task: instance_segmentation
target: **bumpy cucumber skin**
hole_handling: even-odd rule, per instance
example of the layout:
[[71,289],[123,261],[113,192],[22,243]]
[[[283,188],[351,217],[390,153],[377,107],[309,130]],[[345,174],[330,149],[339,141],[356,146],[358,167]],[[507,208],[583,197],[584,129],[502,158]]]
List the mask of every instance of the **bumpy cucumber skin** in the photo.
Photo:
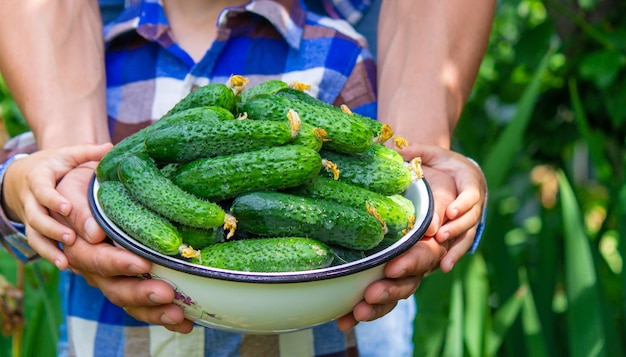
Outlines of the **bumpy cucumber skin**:
[[97,195],[98,201],[105,215],[131,237],[142,244],[163,254],[168,255],[177,255],[182,242],[182,237],[173,225],[168,220],[147,208],[134,199],[134,198],[119,181],[106,181],[99,184]]
[[416,209],[414,203],[408,198],[400,194],[398,194],[394,195],[388,196],[389,199],[394,201],[404,212],[407,216],[408,215],[416,214]]
[[[315,131],[316,127],[313,125],[307,122],[300,121],[300,128],[296,136],[290,143],[310,147],[316,151],[320,151],[323,145],[323,138],[318,136]],[[268,93],[273,93],[277,90],[287,86],[287,83],[277,80],[263,86],[268,82],[264,82],[250,89],[252,90],[262,86],[262,88],[258,89],[253,95],[249,95],[249,97],[246,101],[242,101],[240,104],[243,108],[243,103],[251,100],[259,96],[267,96]],[[265,116],[255,118],[251,117],[248,118],[254,120],[256,119],[268,121],[269,117]],[[240,115],[248,115],[240,108]],[[288,121],[286,114],[282,119],[282,121]],[[272,117],[272,121],[281,121]]]
[[237,197],[232,203],[230,211],[238,219],[238,228],[262,236],[302,236],[317,239],[327,244],[338,245],[347,248],[359,250],[365,250],[373,248],[382,241],[385,231],[381,223],[374,217],[364,210],[359,210],[330,201],[305,197],[279,192],[259,191]]
[[[405,164],[393,160],[389,160],[378,156],[366,155],[350,155],[342,154],[322,149],[320,152],[322,158],[328,160],[337,165],[337,169],[340,171],[338,180],[371,190],[386,196],[403,193],[413,181],[413,174]],[[333,173],[322,169],[321,174],[327,177],[333,177]]]
[[181,235],[184,244],[197,250],[202,249],[210,245],[216,244],[225,240],[225,233],[223,227],[218,227],[206,229],[178,225],[177,229]]
[[243,109],[251,119],[264,120],[284,121],[287,117],[288,111],[292,109],[297,112],[303,122],[311,124],[315,127],[324,129],[327,133],[326,140],[323,144],[323,148],[344,153],[355,153],[365,151],[374,141],[374,137],[369,129],[343,112],[330,109],[325,106],[312,105],[296,98],[276,95],[272,96],[260,96],[243,104]]
[[100,182],[111,180],[118,180],[117,168],[122,158],[127,154],[145,152],[144,141],[150,132],[160,127],[182,122],[192,122],[234,119],[234,115],[222,108],[209,106],[195,108],[164,116],[159,120],[152,124],[125,138],[114,146],[101,160],[96,169],[96,176]]
[[323,243],[313,239],[298,237],[282,237],[278,238],[272,237],[229,241],[209,246],[201,250],[200,258],[193,259],[192,262],[210,267],[230,270],[252,272],[290,272],[319,269],[327,267],[332,263],[333,257],[330,248]]
[[[313,105],[326,107],[330,110],[341,112],[343,111],[338,107],[314,97],[309,94],[302,91],[287,87],[275,93],[279,95],[291,97],[301,100]],[[352,118],[358,121],[362,124],[369,128],[373,136],[376,137],[381,133],[383,125],[382,123],[372,118],[358,114],[359,113],[353,113]]]
[[181,165],[177,172],[173,175],[172,180],[176,185],[197,196],[216,202],[231,198],[241,194],[258,190],[283,189],[297,185],[318,175],[321,169],[321,159],[317,151],[300,145],[286,145],[231,155],[200,159]]
[[333,266],[345,264],[350,263],[364,258],[368,255],[364,252],[366,251],[350,249],[334,245],[328,247],[330,247],[333,253],[334,257],[332,264]]
[[147,136],[145,142],[146,152],[158,162],[175,163],[183,163],[202,158],[233,154],[286,144],[292,140],[292,130],[288,122],[263,122],[251,120],[223,120],[210,123],[198,123],[190,122],[167,125],[154,130]]
[[316,151],[320,151],[323,145],[323,141],[321,137],[318,137],[314,130],[316,129],[312,124],[302,122],[298,133],[291,143],[308,147]]
[[278,95],[285,96],[293,97],[311,104],[319,106],[323,106],[340,110],[339,108],[329,103],[323,101],[303,91],[299,90],[289,87],[281,89],[277,92]]
[[279,91],[285,89],[289,88],[288,84],[282,80],[274,79],[269,79],[258,84],[252,87],[245,89],[241,94],[241,102],[246,102],[251,100],[260,95],[267,95],[274,94]]
[[97,179],[101,182],[108,181],[118,181],[117,169],[121,160],[128,154],[140,153],[145,152],[143,143],[146,135],[150,127],[146,127],[135,133],[125,138],[114,146],[110,151],[106,153],[99,163],[95,170]]
[[176,171],[180,166],[182,164],[174,163],[169,163],[159,167],[159,169],[163,175],[167,178],[171,180],[171,179]]
[[190,122],[197,122],[205,119],[228,120],[234,120],[235,116],[232,112],[222,107],[211,105],[204,106],[194,107],[165,115],[158,121],[154,124],[161,122],[157,127],[163,125],[189,121]]
[[120,180],[129,192],[146,207],[160,214],[171,221],[193,227],[206,229],[223,225],[225,218],[225,212],[220,206],[212,202],[200,199],[185,191],[163,175],[151,158],[146,155],[138,155],[132,154],[125,157],[120,163],[118,172]]
[[[416,215],[415,206],[411,200],[400,194],[395,195],[388,196],[388,198],[396,203],[403,211],[406,216]],[[370,255],[387,248],[397,242],[401,238],[403,237],[405,233],[399,230],[395,235],[389,234],[385,235],[385,237],[377,247],[366,252],[367,255]]]
[[360,187],[343,182],[334,180],[330,178],[319,176],[298,186],[288,190],[288,192],[294,194],[302,196],[329,200],[358,209],[366,210],[368,204],[375,208],[381,218],[387,225],[387,231],[386,236],[396,237],[400,235],[402,231],[406,229],[409,224],[409,215],[406,214],[404,209],[394,201],[385,196]]
[[234,112],[237,100],[233,90],[229,88],[225,85],[220,83],[212,83],[199,87],[188,94],[171,108],[167,114],[171,114],[195,107],[212,106],[222,107],[232,113]]
[[405,161],[401,154],[397,151],[382,144],[372,144],[367,150],[362,153],[362,155],[370,155],[374,157],[379,157],[384,160],[391,160],[404,165]]

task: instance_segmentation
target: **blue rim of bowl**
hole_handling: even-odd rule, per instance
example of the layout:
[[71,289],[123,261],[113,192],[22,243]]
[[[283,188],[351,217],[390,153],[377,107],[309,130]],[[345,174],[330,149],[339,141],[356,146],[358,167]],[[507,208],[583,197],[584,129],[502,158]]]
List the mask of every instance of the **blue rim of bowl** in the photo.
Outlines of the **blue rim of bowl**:
[[424,217],[419,226],[415,227],[406,235],[390,246],[365,258],[352,262],[321,269],[292,272],[270,273],[247,272],[212,268],[191,263],[175,257],[162,254],[143,245],[130,237],[126,234],[106,217],[97,204],[95,188],[98,179],[94,174],[88,188],[88,200],[91,211],[96,221],[108,236],[117,244],[123,248],[155,264],[177,271],[198,276],[229,281],[256,283],[295,283],[324,280],[348,275],[367,270],[385,263],[402,254],[423,237],[433,217],[434,207],[432,192],[428,183],[424,178],[419,179],[428,195],[428,205]]

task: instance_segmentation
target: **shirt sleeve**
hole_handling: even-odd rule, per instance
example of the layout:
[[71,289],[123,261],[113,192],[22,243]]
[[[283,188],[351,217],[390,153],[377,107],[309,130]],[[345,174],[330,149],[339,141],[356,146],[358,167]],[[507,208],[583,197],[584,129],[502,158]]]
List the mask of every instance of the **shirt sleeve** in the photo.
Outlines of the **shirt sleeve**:
[[[480,220],[477,227],[474,239],[472,244],[467,252],[471,254],[476,252],[480,243],[484,230],[486,222],[487,213],[488,197],[489,195],[487,191],[485,194],[485,200],[481,215]],[[476,161],[469,157],[466,157],[471,161],[482,171],[481,167]]]
[[365,13],[370,7],[370,0],[322,0],[324,8],[330,17],[339,18],[343,19],[349,22],[353,25],[357,24],[361,20]]
[[[6,250],[8,252],[23,262],[27,262],[36,259],[38,256],[37,252],[31,248],[25,235],[25,228],[23,224],[10,221],[4,212],[4,208],[0,204],[0,239],[3,246]],[[2,195],[3,179],[7,168],[15,161],[29,155],[21,153],[23,154],[16,154],[0,165],[0,195]]]
[[[29,246],[25,233],[25,228],[23,224],[10,221],[7,216],[1,204],[0,206],[0,242],[5,250],[23,262],[31,261],[39,257],[37,253]],[[12,138],[5,143],[0,154],[0,197],[2,197],[2,191],[6,169],[16,160],[20,159],[37,150],[35,139],[32,132],[26,132]]]
[[487,206],[486,203],[482,213],[480,221],[477,228],[475,236],[473,242],[468,251],[468,253],[475,253],[477,250],[481,240],[483,233],[485,225],[485,223],[487,215]]

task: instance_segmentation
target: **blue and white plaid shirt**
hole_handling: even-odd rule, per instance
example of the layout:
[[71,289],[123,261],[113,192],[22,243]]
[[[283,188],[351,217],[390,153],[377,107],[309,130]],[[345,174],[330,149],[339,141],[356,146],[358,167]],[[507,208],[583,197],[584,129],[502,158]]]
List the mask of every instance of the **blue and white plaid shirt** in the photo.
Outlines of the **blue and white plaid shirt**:
[[[363,39],[346,21],[305,12],[297,0],[254,0],[244,6],[227,8],[221,13],[217,25],[219,29],[217,38],[202,59],[196,63],[172,38],[162,4],[157,0],[132,1],[119,18],[105,26],[107,82],[107,109],[109,126],[114,143],[157,120],[170,108],[194,88],[210,83],[225,83],[232,74],[248,77],[252,85],[271,78],[303,82],[312,85],[311,93],[330,103],[347,104],[354,112],[376,117],[375,65]],[[65,318],[58,355],[68,356],[263,356],[292,356],[308,350],[318,356],[348,356],[357,354],[354,334],[340,332],[333,323],[293,334],[266,336],[245,336],[196,326],[189,335],[173,333],[160,326],[152,326],[134,319],[107,300],[100,290],[92,287],[79,275],[64,271],[60,288]],[[0,161],[16,153],[36,150],[31,136],[25,134],[10,141],[5,147]],[[298,350],[290,350],[295,341]]]

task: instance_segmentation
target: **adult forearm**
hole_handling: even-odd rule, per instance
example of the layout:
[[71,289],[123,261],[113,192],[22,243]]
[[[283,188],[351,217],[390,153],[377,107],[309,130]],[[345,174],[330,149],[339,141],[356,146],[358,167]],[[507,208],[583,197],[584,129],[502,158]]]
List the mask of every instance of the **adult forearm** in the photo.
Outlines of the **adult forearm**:
[[395,132],[413,142],[424,142],[449,148],[451,136],[462,109],[470,93],[487,46],[495,8],[495,0],[395,0],[382,2],[378,31],[379,105],[378,120],[392,124]]
[[21,0],[0,2],[0,71],[10,91],[36,137],[40,148],[48,148],[80,143],[101,143],[110,141],[106,122],[105,85],[102,27],[97,1],[87,0],[39,1]]

